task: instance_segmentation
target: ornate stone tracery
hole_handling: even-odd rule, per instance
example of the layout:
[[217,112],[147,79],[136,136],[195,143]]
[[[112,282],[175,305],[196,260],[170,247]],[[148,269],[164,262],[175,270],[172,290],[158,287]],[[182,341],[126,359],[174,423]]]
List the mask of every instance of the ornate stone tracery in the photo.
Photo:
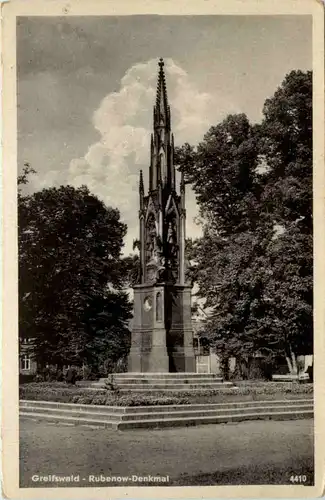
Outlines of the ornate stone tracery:
[[146,224],[146,263],[147,263],[154,259],[155,252],[157,252],[157,233],[156,222],[155,217],[153,213],[149,213]]
[[129,358],[129,370],[134,372],[159,371],[194,371],[194,356],[192,350],[191,309],[190,304],[191,286],[185,284],[184,273],[185,224],[185,183],[181,183],[180,194],[177,194],[175,182],[175,167],[173,163],[174,144],[171,130],[170,115],[163,67],[164,63],[160,59],[156,103],[154,107],[154,130],[151,136],[149,176],[149,192],[145,195],[142,173],[140,173],[139,193],[140,199],[139,221],[140,225],[140,259],[141,265],[140,282],[134,289],[134,320],[131,350]]

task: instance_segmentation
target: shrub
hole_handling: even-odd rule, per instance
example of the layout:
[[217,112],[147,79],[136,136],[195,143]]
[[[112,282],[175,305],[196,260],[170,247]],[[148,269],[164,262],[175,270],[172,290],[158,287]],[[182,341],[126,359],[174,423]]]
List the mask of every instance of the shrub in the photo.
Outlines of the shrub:
[[115,369],[115,373],[123,373],[127,372],[128,363],[127,358],[123,357],[116,362]]
[[310,381],[313,382],[313,365],[309,366],[308,365],[307,372],[309,376]]
[[110,391],[114,391],[119,392],[117,387],[115,383],[114,382],[114,378],[113,374],[109,374],[107,378],[105,380],[105,388]]
[[66,372],[66,377],[68,373],[71,368],[74,372],[75,381],[86,380],[97,380],[99,377],[98,372],[96,368],[88,365],[84,365],[86,366],[71,366]]
[[140,393],[121,393],[104,389],[93,391],[88,390],[84,388],[62,382],[50,382],[22,384],[19,390],[19,399],[67,402],[78,404],[88,404],[114,406],[141,406],[164,405],[174,405],[202,403],[215,403],[227,401],[270,399],[275,396],[281,398],[281,395],[287,395],[306,394],[313,394],[313,385],[309,384],[266,382],[254,382],[244,381],[235,388],[223,388],[216,390],[206,390],[194,392],[180,392],[166,393],[162,392],[154,394]]
[[94,404],[92,403],[93,399],[93,395],[91,394],[81,394],[83,395],[78,395],[72,396],[70,403],[83,404]]
[[33,381],[35,376],[33,375],[35,374],[19,374],[19,384],[24,384],[29,383]]
[[69,367],[66,373],[65,378],[67,382],[68,383],[75,384],[77,379],[77,374],[76,370],[72,367]]
[[110,394],[106,399],[106,405],[113,405],[134,407],[135,406],[150,406],[163,405],[184,404],[188,404],[191,402],[189,398],[177,395],[167,396],[162,394],[160,395],[133,394],[122,394],[124,395],[112,397]]

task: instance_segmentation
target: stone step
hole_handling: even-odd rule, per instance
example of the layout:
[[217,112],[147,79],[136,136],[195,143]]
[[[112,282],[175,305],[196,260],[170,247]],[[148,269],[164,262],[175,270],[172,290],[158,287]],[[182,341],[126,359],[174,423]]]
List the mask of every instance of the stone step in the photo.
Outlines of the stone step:
[[303,400],[250,401],[208,404],[186,405],[147,406],[137,407],[117,407],[98,405],[92,405],[20,400],[20,416],[24,419],[45,420],[49,422],[60,423],[67,425],[87,425],[93,427],[103,427],[116,429],[149,428],[159,428],[175,426],[182,426],[232,422],[248,420],[273,419],[280,420],[313,417],[313,398],[307,398]]
[[[138,386],[135,388],[130,388],[122,386],[115,388],[121,393],[136,393],[157,394],[168,393],[181,392],[200,393],[206,389],[218,391],[220,393],[224,392],[227,393],[235,393],[237,389],[235,386],[226,386],[222,383],[220,386],[207,388],[204,386],[200,386],[196,388],[190,388],[189,386],[185,386],[181,389],[175,389],[175,387],[161,388],[153,388],[149,386]],[[84,387],[83,390],[98,392],[103,393],[108,388],[98,387]]]
[[185,392],[189,392],[193,393],[198,392],[203,392],[208,390],[213,391],[218,391],[222,392],[224,390],[236,390],[232,385],[226,386],[224,384],[204,385],[185,385],[176,384],[168,386],[154,385],[139,386],[131,384],[129,385],[118,386],[117,389],[121,392],[144,393]]
[[53,408],[53,409],[38,407],[24,407],[19,410],[25,414],[29,413],[32,415],[52,415],[53,418],[63,416],[75,417],[77,419],[85,417],[90,420],[103,420],[107,421],[118,422],[122,419],[123,415],[122,413],[113,412],[105,411],[105,407],[103,405],[102,411],[94,412],[77,409],[57,409]]
[[78,381],[77,384],[80,385],[100,385],[106,382],[123,383],[126,381],[129,382],[139,383],[156,382],[177,382],[186,383],[187,381],[204,382],[210,382],[214,381],[223,382],[223,378],[215,374],[185,374],[178,373],[180,374],[159,374],[151,373],[145,374],[125,373],[123,374],[113,374],[112,377],[102,378],[98,380],[94,381]]
[[188,410],[169,412],[154,412],[150,413],[148,412],[140,413],[124,414],[120,417],[122,422],[127,421],[160,419],[166,420],[171,418],[210,417],[222,415],[225,416],[231,416],[251,414],[253,411],[254,414],[265,413],[273,414],[282,411],[304,411],[313,410],[313,405],[291,405],[293,406],[263,407],[240,408],[234,409],[212,410]]
[[36,412],[32,413],[25,410],[20,412],[20,417],[24,419],[45,420],[51,422],[78,425],[87,425],[93,427],[102,427],[122,430],[138,428],[160,428],[167,427],[225,423],[230,422],[237,422],[249,420],[273,419],[276,420],[288,420],[306,418],[313,418],[313,409],[303,410],[299,409],[273,412],[267,411],[258,413],[253,410],[249,413],[242,413],[236,414],[232,413],[209,416],[202,416],[174,417],[162,419],[159,414],[159,418],[133,420],[125,421],[118,421],[111,419],[92,416],[75,416],[59,414]]
[[[222,377],[221,377],[215,373],[153,373],[155,372],[147,373],[140,373],[128,372],[126,373],[114,373],[110,376],[115,379],[126,379],[131,378],[145,380],[149,379],[170,380],[193,379],[213,379],[222,380]],[[99,380],[101,381],[106,380],[111,377],[107,377]]]
[[[234,385],[230,382],[210,381],[206,382],[194,381],[183,382],[157,381],[134,382],[128,381],[119,382],[115,381],[114,387],[125,388],[153,388],[151,389],[160,388],[175,388],[179,389],[188,388],[194,388],[199,387],[203,388],[218,387],[233,387]],[[102,383],[92,383],[84,386],[85,387],[106,388],[110,386]]]
[[[125,377],[121,379],[119,378],[115,378],[111,381],[108,380],[107,382],[111,382],[114,384],[121,385],[133,383],[134,384],[140,384],[144,385],[149,384],[175,384],[173,383],[182,384],[199,384],[201,385],[213,383],[226,383],[220,378],[198,378],[200,379],[188,378],[167,379],[161,378],[162,379],[155,378],[137,378]],[[97,382],[96,385],[104,384],[102,382]],[[229,381],[228,384],[232,384]]]
[[19,404],[19,408],[26,410],[30,408],[38,409],[39,408],[43,408],[52,411],[59,410],[59,409],[72,411],[73,410],[83,411],[96,413],[104,411],[103,409],[111,414],[113,413],[120,414],[125,412],[126,407],[122,406],[95,405],[68,403],[64,403],[45,401],[20,400]]
[[[213,410],[188,410],[169,412],[170,411],[162,412],[124,413],[110,413],[103,407],[102,412],[94,412],[65,409],[54,409],[50,410],[50,414],[54,417],[69,416],[79,419],[85,417],[90,420],[97,420],[113,422],[119,422],[145,420],[167,419],[176,418],[206,417],[231,416],[251,414],[252,412],[255,414],[266,413],[271,414],[286,411],[304,411],[313,410],[313,405],[291,405],[293,406],[261,407],[257,406],[252,408]],[[38,407],[34,408],[23,409],[24,413],[29,413],[38,415],[42,414],[49,415],[49,408],[42,408]]]
[[255,413],[253,410],[251,413],[243,414],[228,414],[215,416],[211,416],[179,418],[159,419],[124,421],[118,423],[117,430],[122,430],[138,428],[157,428],[183,426],[190,426],[208,424],[218,424],[232,422],[238,422],[252,420],[290,420],[308,418],[313,418],[314,413],[312,409],[310,410],[298,410],[288,411]]
[[270,412],[276,412],[282,410],[306,410],[313,409],[312,403],[307,403],[303,404],[297,403],[277,405],[267,405],[243,406],[240,408],[223,407],[215,408],[202,408],[198,409],[189,405],[185,408],[173,408],[172,410],[162,407],[158,412],[154,408],[142,407],[142,411],[134,411],[134,407],[122,408],[118,412],[114,411],[110,411],[110,407],[106,407],[102,404],[98,409],[72,408],[50,408],[47,406],[20,406],[20,410],[25,412],[51,414],[55,416],[60,415],[68,415],[78,417],[88,416],[86,418],[107,418],[114,421],[121,420],[133,420],[159,418],[182,417],[215,415],[228,413],[233,414],[243,413],[242,414],[253,412],[255,413]]
[[90,425],[95,427],[112,428],[117,429],[117,423],[112,421],[88,418],[87,416],[80,418],[75,418],[74,416],[62,415],[53,415],[50,413],[46,414],[40,413],[32,413],[24,411],[20,411],[19,416],[21,419],[36,420],[46,420],[52,423],[69,423],[72,425]]
[[140,388],[153,389],[159,389],[163,390],[166,388],[177,390],[185,390],[189,388],[197,388],[206,389],[224,387],[230,387],[234,385],[231,383],[216,382],[202,383],[187,383],[189,384],[183,383],[175,383],[165,382],[167,383],[160,382],[154,383],[150,382],[142,385],[138,384],[130,383],[116,384],[117,387],[123,389],[136,389]]
[[109,389],[111,384],[117,389],[123,392],[153,392],[151,393],[170,391],[191,391],[211,389],[219,389],[227,387],[234,387],[233,382],[224,382],[222,378],[215,374],[181,373],[130,373],[114,374],[110,377],[101,379],[97,381],[80,381],[76,384],[87,390],[96,390]]
[[223,410],[241,409],[259,407],[293,406],[300,405],[309,405],[313,406],[313,398],[307,398],[303,399],[274,400],[250,401],[214,403],[170,405],[159,405],[131,406],[127,407],[123,406],[117,406],[95,405],[85,404],[65,403],[46,401],[20,400],[20,409],[33,408],[45,408],[49,410],[62,409],[84,411],[95,413],[100,413],[104,412],[120,414],[149,413],[152,412],[156,413],[163,412],[187,411],[216,410]]

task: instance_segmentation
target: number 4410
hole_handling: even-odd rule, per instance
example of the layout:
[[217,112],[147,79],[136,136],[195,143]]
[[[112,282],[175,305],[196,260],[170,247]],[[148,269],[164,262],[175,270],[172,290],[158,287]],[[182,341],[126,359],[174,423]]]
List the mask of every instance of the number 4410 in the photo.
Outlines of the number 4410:
[[307,476],[305,475],[291,475],[290,478],[290,482],[293,483],[305,483],[307,480]]

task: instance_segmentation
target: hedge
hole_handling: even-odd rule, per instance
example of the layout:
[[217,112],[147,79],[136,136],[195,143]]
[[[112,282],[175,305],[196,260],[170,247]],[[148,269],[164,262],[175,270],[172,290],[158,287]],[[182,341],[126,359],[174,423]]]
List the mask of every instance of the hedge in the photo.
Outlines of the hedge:
[[261,384],[245,383],[241,384],[235,388],[225,388],[214,390],[205,390],[193,392],[187,391],[169,393],[163,392],[153,394],[147,393],[120,393],[117,391],[102,390],[92,391],[63,383],[33,383],[20,386],[19,395],[20,399],[33,400],[53,401],[80,404],[89,404],[113,406],[136,406],[209,403],[214,403],[227,401],[250,400],[282,398],[288,398],[297,396],[310,395],[314,392],[312,384],[280,383],[259,383]]
[[120,394],[114,391],[101,390],[93,391],[86,390],[82,388],[78,389],[75,387],[59,387],[56,383],[56,387],[52,387],[48,383],[44,388],[44,384],[30,384],[21,386],[19,390],[19,398],[24,400],[47,401],[51,401],[80,404],[88,404],[114,406],[136,406],[159,405],[182,404],[189,404],[191,401],[186,397],[182,397],[175,395],[169,396],[165,395],[129,394]]

